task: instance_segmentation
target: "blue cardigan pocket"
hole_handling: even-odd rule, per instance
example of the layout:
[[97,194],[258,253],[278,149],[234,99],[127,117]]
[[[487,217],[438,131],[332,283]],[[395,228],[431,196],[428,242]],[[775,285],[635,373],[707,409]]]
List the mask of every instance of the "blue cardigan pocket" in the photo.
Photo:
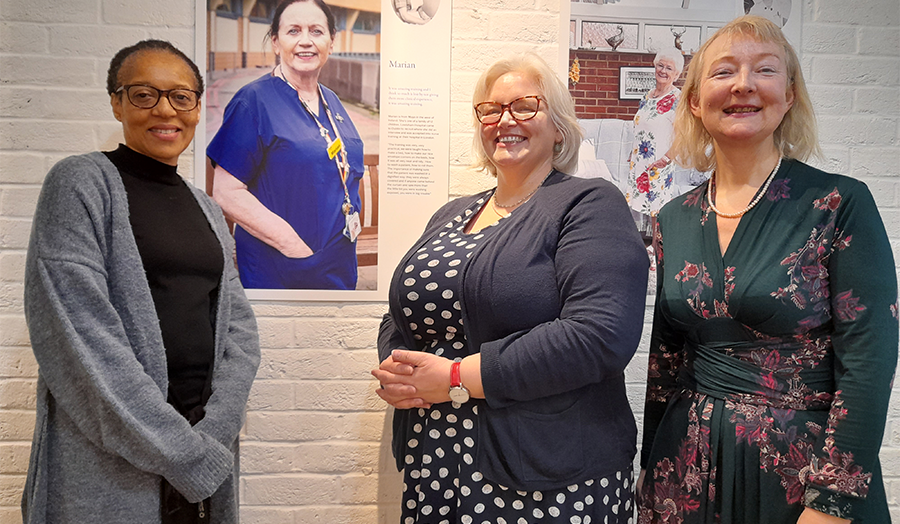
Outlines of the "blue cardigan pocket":
[[[518,410],[516,421],[519,441],[518,448],[518,455],[522,479],[527,482],[566,482],[574,480],[586,466],[584,454],[582,411],[580,405],[585,400],[581,398],[560,413],[539,413],[523,409]],[[564,453],[554,452],[565,449]]]

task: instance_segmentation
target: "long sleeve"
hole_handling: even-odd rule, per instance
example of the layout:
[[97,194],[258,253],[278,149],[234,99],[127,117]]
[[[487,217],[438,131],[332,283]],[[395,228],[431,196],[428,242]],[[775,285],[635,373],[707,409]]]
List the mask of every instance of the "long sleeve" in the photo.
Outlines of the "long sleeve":
[[231,261],[233,242],[218,206],[207,200],[215,216],[215,226],[226,256],[223,281],[223,287],[220,291],[222,306],[219,310],[217,320],[217,332],[221,333],[223,349],[222,353],[217,355],[212,378],[212,394],[205,407],[205,416],[193,429],[210,435],[229,448],[237,438],[244,421],[244,413],[248,396],[260,362],[260,348],[256,320],[239,278],[237,270]]
[[[233,454],[209,435],[193,430],[185,419],[165,401],[165,380],[153,379],[165,375],[164,349],[157,332],[155,344],[148,332],[133,328],[147,319],[135,318],[116,309],[111,282],[123,268],[108,261],[112,255],[128,257],[129,253],[119,253],[116,235],[129,226],[126,217],[114,217],[110,210],[119,204],[105,186],[96,164],[82,157],[60,162],[47,176],[36,211],[26,267],[25,296],[26,314],[33,350],[40,367],[40,379],[46,384],[58,407],[66,413],[88,439],[104,451],[120,456],[139,469],[166,477],[170,483],[190,500],[199,501],[213,493],[232,469]],[[140,269],[140,259],[134,247],[132,263]],[[149,311],[153,312],[147,289]]]
[[654,244],[656,260],[657,286],[648,362],[647,390],[645,399],[643,432],[641,454],[641,468],[647,468],[647,459],[655,437],[657,428],[665,412],[668,401],[676,390],[678,370],[683,361],[683,337],[670,327],[662,306],[664,300],[663,283],[666,277],[661,222],[657,219]]
[[835,393],[828,419],[813,450],[815,455],[810,466],[804,504],[830,514],[852,519],[865,515],[864,502],[874,473],[878,468],[878,454],[882,441],[893,376],[897,361],[898,335],[897,287],[894,262],[889,241],[872,196],[863,184],[854,184],[848,191],[834,192],[817,205],[839,205],[828,267],[831,316],[834,328],[832,338],[835,360]]
[[[482,374],[486,398],[491,408],[501,408],[512,404],[572,391],[619,376],[635,352],[641,334],[649,261],[620,193],[611,186],[603,185],[588,190],[568,204],[559,217],[545,217],[556,222],[549,225],[536,218],[515,233],[523,238],[533,235],[527,245],[516,243],[521,252],[478,255],[481,260],[490,261],[490,271],[484,271],[486,289],[473,299],[482,302],[477,307],[496,312],[505,307],[509,310],[500,317],[510,324],[523,326],[507,335],[481,342]],[[477,339],[484,340],[481,334],[492,326],[474,327],[467,323],[469,332],[478,331]],[[548,258],[552,260],[548,274],[532,272],[533,268],[546,267]],[[470,307],[467,314],[475,318],[481,314],[480,309]],[[536,317],[540,314],[546,315],[543,322]],[[528,212],[539,213],[537,206]]]
[[404,339],[401,332],[395,324],[390,313],[386,313],[384,316],[380,325],[377,344],[378,348],[379,362],[382,362],[390,356],[392,350],[397,349],[406,349]]

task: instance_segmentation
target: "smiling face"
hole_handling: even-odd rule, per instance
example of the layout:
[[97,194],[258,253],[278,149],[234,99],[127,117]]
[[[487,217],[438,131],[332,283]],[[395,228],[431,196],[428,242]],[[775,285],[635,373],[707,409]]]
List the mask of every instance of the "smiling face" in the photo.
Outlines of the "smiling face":
[[793,103],[794,95],[788,76],[783,49],[777,44],[760,42],[750,37],[736,36],[721,38],[713,42],[706,51],[699,87],[699,94],[690,98],[690,108],[693,115],[701,120],[717,145],[740,142],[746,144],[774,141],[773,135]]
[[679,75],[676,65],[670,60],[665,58],[661,58],[654,64],[655,68],[655,77],[658,90],[665,91],[672,85]]
[[282,14],[277,35],[273,39],[273,46],[275,54],[281,57],[282,68],[288,77],[297,76],[317,75],[326,62],[333,49],[333,39],[329,32],[327,15],[312,1],[300,1],[289,5]]
[[[190,144],[200,117],[200,105],[188,112],[175,111],[165,96],[161,96],[155,107],[148,109],[141,109],[132,104],[124,92],[111,95],[111,105],[116,119],[122,122],[126,146],[137,152],[169,165],[177,165],[178,157]],[[118,85],[149,85],[160,90],[183,89],[197,90],[196,77],[188,65],[179,57],[166,51],[148,50],[139,52],[127,58],[119,73]]]
[[[536,172],[540,172],[542,176],[551,170],[555,144],[563,139],[562,135],[556,128],[546,110],[546,102],[542,101],[538,112],[533,118],[519,122],[513,119],[508,110],[503,113],[499,122],[491,125],[480,124],[480,136],[486,155],[497,168],[498,173],[519,176],[523,179]],[[524,74],[516,72],[510,72],[499,77],[487,93],[486,101],[508,104],[521,97],[541,94],[538,84]]]

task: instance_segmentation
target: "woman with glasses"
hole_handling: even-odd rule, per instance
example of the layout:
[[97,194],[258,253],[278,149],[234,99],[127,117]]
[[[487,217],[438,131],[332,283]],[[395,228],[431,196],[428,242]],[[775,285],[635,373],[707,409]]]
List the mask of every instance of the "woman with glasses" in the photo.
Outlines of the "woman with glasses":
[[361,228],[359,184],[363,174],[363,142],[336,94],[317,82],[333,48],[336,29],[334,14],[322,0],[285,0],[275,11],[268,35],[279,63],[273,71],[241,88],[225,108],[223,124],[206,151],[215,168],[212,194],[228,217],[237,224],[235,231],[237,263],[243,285],[248,288],[279,289],[356,289],[357,277],[356,238]]
[[382,383],[376,393],[394,408],[393,449],[398,468],[404,469],[403,522],[631,522],[633,512],[632,461],[636,451],[636,425],[626,397],[623,371],[636,349],[642,327],[649,262],[620,191],[607,181],[578,179],[564,173],[575,167],[581,135],[570,94],[552,69],[533,53],[506,58],[492,65],[477,82],[474,98],[476,165],[496,177],[496,188],[449,202],[437,212],[395,271],[389,294],[390,310],[382,322],[378,342],[381,365],[371,373]]
[[667,154],[673,139],[673,128],[680,90],[673,84],[680,76],[684,66],[684,57],[678,49],[669,48],[659,51],[654,59],[655,87],[645,94],[634,117],[634,134],[632,150],[629,157],[629,173],[624,192],[639,230],[648,241],[652,235],[652,220],[665,203],[677,196],[676,187],[673,183],[673,170],[675,165]]
[[191,143],[198,123],[203,82],[195,63],[166,41],[146,40],[118,52],[111,62],[106,83],[114,116],[122,123],[125,143],[114,151],[74,156],[58,162],[47,175],[36,210],[26,263],[25,308],[32,347],[39,366],[36,424],[22,506],[24,524],[66,522],[237,523],[237,447],[246,401],[260,359],[255,320],[232,262],[232,239],[220,210],[206,194],[186,184],[176,171],[179,156]]

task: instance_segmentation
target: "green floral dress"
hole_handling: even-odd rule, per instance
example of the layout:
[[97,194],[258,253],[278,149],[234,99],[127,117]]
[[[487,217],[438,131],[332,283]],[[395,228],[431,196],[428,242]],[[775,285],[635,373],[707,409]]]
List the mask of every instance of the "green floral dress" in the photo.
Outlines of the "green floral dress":
[[648,384],[641,466],[647,470],[638,510],[640,523],[795,523],[805,505],[856,522],[890,523],[878,457],[898,351],[898,314],[896,273],[890,245],[872,196],[864,184],[849,177],[824,173],[797,161],[785,160],[762,201],[742,217],[724,257],[719,248],[716,219],[706,200],[707,183],[671,202],[660,212],[657,233],[658,289],[648,369]]

